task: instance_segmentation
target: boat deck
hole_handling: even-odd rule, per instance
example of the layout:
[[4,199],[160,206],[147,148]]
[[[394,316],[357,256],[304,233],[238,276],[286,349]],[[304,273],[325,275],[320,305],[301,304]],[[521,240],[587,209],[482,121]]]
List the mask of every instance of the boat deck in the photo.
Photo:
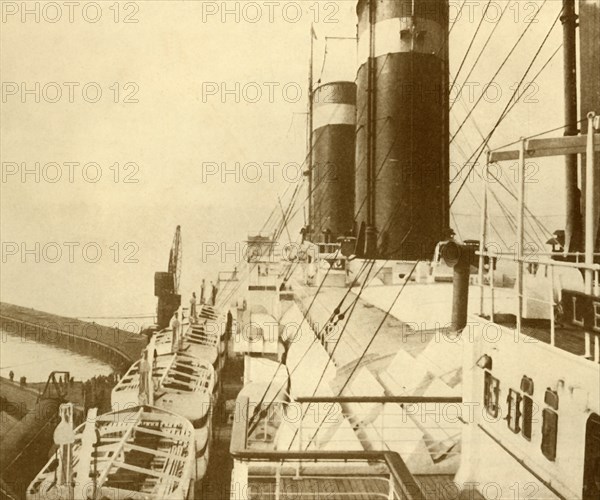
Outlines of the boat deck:
[[[383,322],[377,337],[369,349],[369,366],[377,371],[384,368],[391,362],[394,353],[400,350],[407,351],[416,356],[425,349],[439,331],[425,329],[421,330],[391,314],[386,317],[384,306],[360,297],[357,302],[355,310],[335,353],[335,361],[338,366],[352,365],[361,354],[379,324]],[[281,477],[277,494],[276,476],[250,477],[248,488],[243,493],[248,500],[267,500],[279,498],[315,500],[319,499],[370,500],[389,498],[390,483],[387,476],[359,476],[344,476],[303,477],[299,479],[291,477]],[[196,489],[196,497],[228,500],[233,492],[229,483],[232,464],[229,449],[231,434],[231,424],[224,406],[227,400],[234,400],[241,387],[242,366],[237,370],[231,366],[231,357],[226,364],[222,379],[224,385],[221,400],[216,406],[216,413],[213,418],[213,443],[207,475]],[[437,500],[441,498],[468,499],[480,500],[484,498],[475,490],[460,492],[458,486],[454,484],[452,475],[424,475],[415,477],[424,495],[422,500]],[[310,311],[310,322],[323,327],[348,290],[344,288],[323,288]],[[311,289],[301,302],[305,309],[310,305],[313,297]],[[356,297],[354,293],[349,293],[341,309],[350,306]],[[388,288],[391,302],[397,291]],[[446,293],[447,287],[439,292]]]

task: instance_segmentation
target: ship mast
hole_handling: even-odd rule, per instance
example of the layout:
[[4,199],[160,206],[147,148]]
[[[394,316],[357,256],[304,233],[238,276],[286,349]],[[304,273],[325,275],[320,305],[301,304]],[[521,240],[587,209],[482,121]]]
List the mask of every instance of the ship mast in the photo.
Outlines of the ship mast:
[[308,76],[308,100],[307,131],[306,133],[307,141],[306,147],[308,158],[307,157],[308,167],[305,174],[308,176],[308,225],[309,229],[308,240],[313,241],[314,222],[313,191],[313,155],[312,151],[313,143],[313,69],[314,47],[314,40],[316,36],[313,25],[311,22],[310,33],[310,50]]
[[[579,116],[581,123],[582,134],[589,134],[587,116],[590,111],[600,114],[600,63],[600,50],[598,50],[598,41],[600,37],[600,0],[579,0],[579,29],[580,97]],[[594,176],[589,176],[587,171],[582,177],[582,189],[583,193],[589,192],[594,193],[600,192],[600,159],[596,157],[593,163],[588,165],[587,158],[582,159],[582,169],[594,168]],[[586,225],[593,234],[591,236],[595,252],[600,252],[600,239],[598,235],[598,222],[600,215],[600,206],[596,204],[591,215],[593,219]],[[593,177],[595,185],[587,187],[588,177]],[[588,200],[584,200],[587,206]]]
[[[574,136],[578,134],[578,125],[576,59],[576,39],[577,17],[575,10],[575,0],[563,0],[563,14],[561,18],[563,26],[564,74],[564,94],[565,136]],[[564,252],[578,252],[582,250],[582,218],[580,204],[580,191],[578,187],[578,159],[576,154],[565,155],[566,213],[565,238]]]
[[365,250],[365,256],[369,258],[375,258],[377,253],[377,233],[375,217],[375,194],[374,167],[376,159],[376,136],[375,129],[376,111],[375,106],[376,102],[375,47],[375,32],[374,28],[375,20],[375,4],[372,0],[368,0],[369,46],[369,52],[367,64],[367,87],[368,91],[367,104],[367,151],[366,166],[367,180],[366,219]]

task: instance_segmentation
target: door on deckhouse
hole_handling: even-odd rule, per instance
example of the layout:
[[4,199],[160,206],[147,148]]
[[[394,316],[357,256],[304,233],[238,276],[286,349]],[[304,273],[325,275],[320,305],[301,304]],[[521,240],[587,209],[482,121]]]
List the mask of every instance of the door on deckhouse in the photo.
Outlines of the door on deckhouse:
[[597,500],[600,496],[600,416],[594,413],[590,415],[587,422],[586,429],[585,459],[584,468],[583,491],[582,500]]

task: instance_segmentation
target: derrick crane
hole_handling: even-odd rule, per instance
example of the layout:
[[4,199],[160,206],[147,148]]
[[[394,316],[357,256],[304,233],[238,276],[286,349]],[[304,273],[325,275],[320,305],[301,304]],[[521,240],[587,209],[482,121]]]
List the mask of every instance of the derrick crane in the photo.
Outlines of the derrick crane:
[[157,325],[159,330],[168,327],[171,317],[181,304],[181,297],[179,290],[182,261],[182,250],[181,227],[177,225],[169,255],[168,272],[155,272],[155,296],[158,297],[157,312]]
[[168,271],[173,275],[174,283],[174,289],[175,293],[179,293],[179,288],[181,272],[182,258],[182,247],[181,230],[180,226],[177,226],[169,256]]

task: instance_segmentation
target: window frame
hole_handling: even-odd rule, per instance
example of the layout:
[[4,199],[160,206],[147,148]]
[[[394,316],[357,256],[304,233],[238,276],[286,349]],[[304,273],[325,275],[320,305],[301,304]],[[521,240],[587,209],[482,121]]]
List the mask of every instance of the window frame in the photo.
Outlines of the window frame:
[[533,398],[534,390],[534,384],[533,380],[525,375],[522,376],[520,388],[522,392],[521,407],[521,434],[526,440],[531,441],[533,433],[533,422],[534,402]]
[[506,419],[508,427],[512,432],[516,434],[520,433],[521,429],[520,423],[522,414],[521,407],[522,396],[520,392],[514,389],[510,388],[506,400],[508,408],[507,413]]
[[521,434],[526,440],[531,441],[533,433],[533,422],[534,402],[532,397],[527,394],[523,394],[521,401],[521,416],[522,418],[521,423]]
[[547,387],[544,398],[544,402],[546,405],[542,412],[542,437],[540,447],[543,455],[550,461],[555,462],[557,455],[557,441],[559,421],[558,407],[559,405],[559,398],[557,392]]
[[487,370],[485,370],[484,381],[484,389],[483,400],[485,409],[488,415],[494,418],[498,418],[500,406],[499,404],[500,384],[500,380],[495,377]]

